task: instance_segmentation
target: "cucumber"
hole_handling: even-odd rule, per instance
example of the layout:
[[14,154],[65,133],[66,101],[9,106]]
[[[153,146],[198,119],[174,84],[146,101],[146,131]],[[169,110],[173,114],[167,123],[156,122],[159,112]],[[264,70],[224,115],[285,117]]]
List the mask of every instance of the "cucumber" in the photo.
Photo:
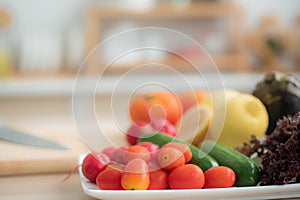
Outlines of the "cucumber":
[[214,166],[218,166],[218,162],[212,157],[208,155],[203,152],[198,148],[189,143],[179,139],[170,136],[164,133],[160,133],[147,134],[146,137],[140,138],[139,137],[138,143],[143,142],[151,142],[160,146],[161,147],[167,143],[171,142],[180,143],[186,144],[190,149],[192,153],[192,159],[190,163],[197,165],[204,171]]
[[256,186],[259,181],[259,170],[257,166],[253,160],[234,149],[233,148],[223,144],[217,143],[214,141],[204,141],[202,144],[201,149],[209,155],[214,157],[218,162],[220,165],[229,167],[230,168],[235,171],[236,175],[236,181],[235,186]]

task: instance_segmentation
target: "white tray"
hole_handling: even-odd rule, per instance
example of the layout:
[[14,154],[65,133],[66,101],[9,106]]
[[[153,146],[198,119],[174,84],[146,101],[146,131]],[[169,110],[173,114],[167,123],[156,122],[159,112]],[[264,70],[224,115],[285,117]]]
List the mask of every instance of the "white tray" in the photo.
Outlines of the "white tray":
[[[300,184],[291,184],[276,186],[265,186],[243,187],[238,187],[215,189],[201,189],[179,190],[145,190],[127,191],[105,190],[101,190],[94,184],[88,181],[83,175],[79,167],[79,172],[82,186],[83,190],[86,194],[90,196],[98,199],[109,200],[115,200],[120,199],[124,200],[128,199],[133,200],[141,200],[139,199],[148,200],[183,199],[193,199],[197,200],[204,199],[267,199],[293,198],[300,197]],[[85,155],[79,156],[79,164],[81,164],[83,159]]]

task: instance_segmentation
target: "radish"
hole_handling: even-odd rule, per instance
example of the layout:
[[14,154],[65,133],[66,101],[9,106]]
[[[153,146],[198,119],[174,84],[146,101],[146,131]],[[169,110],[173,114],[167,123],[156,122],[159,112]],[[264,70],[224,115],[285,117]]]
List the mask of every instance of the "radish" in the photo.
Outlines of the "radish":
[[94,183],[96,183],[96,179],[97,175],[105,169],[107,165],[110,161],[109,157],[106,154],[102,153],[89,153],[84,159],[82,165],[82,172],[85,177],[90,181]]
[[152,125],[146,122],[142,121],[137,121],[137,122],[132,124],[127,131],[126,136],[126,138],[129,144],[133,145],[137,144],[137,140],[141,137],[141,135],[154,132],[155,130]]

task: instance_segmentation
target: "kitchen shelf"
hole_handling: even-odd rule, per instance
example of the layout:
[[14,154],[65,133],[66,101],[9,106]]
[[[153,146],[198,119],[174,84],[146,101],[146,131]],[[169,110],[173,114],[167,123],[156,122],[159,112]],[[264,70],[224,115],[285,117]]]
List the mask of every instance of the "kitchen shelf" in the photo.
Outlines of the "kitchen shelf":
[[[215,1],[213,2],[193,2],[188,5],[183,7],[179,7],[169,3],[159,3],[148,9],[143,11],[114,6],[101,6],[91,7],[88,11],[86,17],[86,55],[103,40],[102,26],[104,21],[109,20],[137,20],[141,21],[155,20],[193,20],[220,19],[228,21],[233,21],[232,25],[226,24],[226,31],[237,34],[238,37],[230,38],[231,42],[230,53],[224,53],[211,56],[221,70],[242,70],[246,71],[249,69],[248,62],[243,42],[243,35],[242,26],[243,14],[242,10],[231,1],[220,2]],[[169,65],[181,71],[188,71],[187,62],[179,60],[176,58],[168,56],[159,61],[159,63]],[[109,72],[116,73],[127,71],[133,67],[146,62],[144,61],[139,61],[128,64],[111,65]],[[94,73],[95,66],[101,66],[103,58],[101,54],[90,59],[88,64],[89,66],[90,73]],[[201,59],[197,58],[195,63],[202,63]]]

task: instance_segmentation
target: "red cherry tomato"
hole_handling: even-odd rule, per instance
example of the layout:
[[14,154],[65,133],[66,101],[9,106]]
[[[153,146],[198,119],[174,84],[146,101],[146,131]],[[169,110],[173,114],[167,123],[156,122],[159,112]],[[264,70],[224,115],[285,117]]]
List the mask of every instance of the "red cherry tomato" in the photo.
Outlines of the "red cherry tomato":
[[200,189],[204,186],[204,182],[205,180],[203,172],[199,166],[192,164],[185,164],[173,170],[169,175],[168,179],[168,183],[171,189]]
[[171,171],[176,168],[185,164],[185,158],[182,152],[175,148],[171,147],[164,147],[166,148],[161,148],[157,155],[157,161],[160,167],[161,167],[168,171]]
[[149,142],[142,142],[137,144],[140,146],[142,146],[147,148],[150,153],[150,160],[153,162],[157,161],[156,160],[157,153],[159,149],[159,146],[153,143]]
[[122,173],[123,172],[119,170],[114,168],[110,168],[105,170],[100,173],[99,174],[96,179],[96,183],[99,188],[103,190],[123,190],[123,188],[121,184]]
[[148,188],[148,190],[153,190],[166,189],[168,186],[168,174],[165,170],[161,169],[154,171],[150,171],[149,176],[150,174],[150,184]]
[[106,154],[111,160],[111,156],[116,149],[117,151],[117,148],[113,147],[109,147],[105,148],[103,151],[102,149],[102,153]]
[[185,158],[185,163],[188,163],[192,158],[192,153],[190,149],[187,145],[180,143],[175,143],[171,142],[166,144],[162,147],[172,147],[177,149],[183,153]]
[[125,163],[127,163],[136,158],[140,158],[147,162],[150,160],[150,154],[147,148],[142,146],[136,145],[128,147],[127,151],[125,155]]
[[107,165],[110,161],[109,157],[105,154],[95,153],[89,153],[84,159],[82,163],[82,172],[85,177],[89,180],[94,183],[96,183],[96,179],[97,175],[105,169]]
[[120,148],[119,148],[114,151],[111,155],[111,160],[117,162],[117,163],[126,164],[125,157],[125,156],[127,152],[127,149],[130,147],[125,146]]
[[236,180],[236,176],[234,171],[230,168],[225,166],[217,166],[209,169],[204,173],[205,179],[205,183],[204,187],[207,188],[227,188],[233,186]]

